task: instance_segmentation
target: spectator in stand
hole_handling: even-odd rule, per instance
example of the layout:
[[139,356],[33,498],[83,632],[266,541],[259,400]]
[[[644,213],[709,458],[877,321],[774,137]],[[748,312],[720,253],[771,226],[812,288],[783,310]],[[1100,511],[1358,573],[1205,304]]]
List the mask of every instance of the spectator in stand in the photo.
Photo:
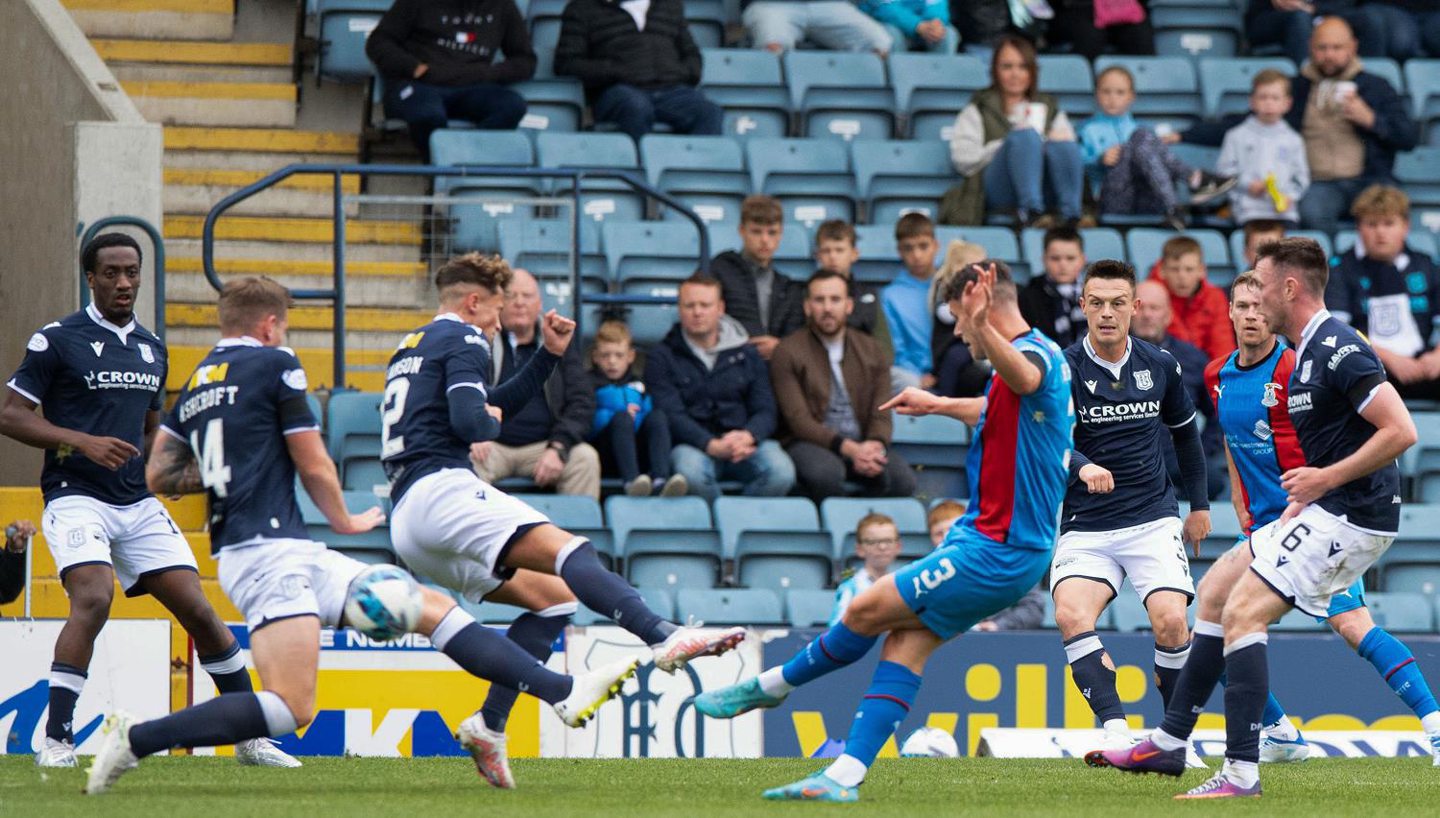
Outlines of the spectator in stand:
[[888,450],[892,428],[891,414],[877,409],[890,395],[889,364],[871,336],[847,327],[846,322],[853,306],[844,277],[820,270],[807,281],[804,309],[808,325],[783,339],[771,360],[771,378],[782,423],[781,430],[803,491],[817,502],[832,496],[844,496],[846,480],[858,483],[863,494],[870,496],[911,496],[917,481],[906,461]]
[[950,19],[959,32],[965,52],[987,62],[993,57],[994,50],[1007,35],[1018,34],[1033,41],[1041,35],[1046,21],[1053,19],[1055,13],[1046,0],[1024,0],[1016,4],[1007,0],[949,0]]
[[929,309],[932,319],[931,342],[933,369],[936,381],[932,391],[944,397],[976,397],[982,394],[993,373],[988,362],[974,360],[969,348],[955,333],[956,320],[947,303],[940,299],[948,280],[970,265],[983,261],[987,257],[984,248],[979,245],[959,240],[950,240],[944,261],[931,283],[928,298]]
[[1210,360],[1225,355],[1237,348],[1228,311],[1228,298],[1223,290],[1208,282],[1202,248],[1196,240],[1187,236],[1176,236],[1163,245],[1161,258],[1158,264],[1159,276],[1169,293],[1172,318],[1167,329],[1169,333],[1200,348]]
[[[444,4],[415,0],[395,0],[366,40],[366,53],[381,76],[385,114],[405,121],[416,149],[428,163],[430,134],[454,119],[466,120],[483,130],[514,130],[526,113],[526,99],[506,85],[533,77],[537,61],[526,20],[513,0],[461,0]],[[497,53],[503,54],[503,61],[495,62]]]
[[964,515],[966,511],[966,505],[952,500],[943,500],[934,505],[927,514],[927,530],[933,548],[940,548],[954,522]]
[[848,321],[849,326],[871,335],[879,344],[888,361],[894,358],[893,344],[882,306],[882,288],[878,284],[857,281],[853,275],[853,266],[859,259],[856,231],[852,225],[842,219],[824,221],[817,227],[815,237],[815,259],[820,270],[836,273],[846,278],[849,283],[850,296],[856,306]]
[[[671,438],[668,418],[663,411],[655,408],[642,380],[633,371],[636,354],[629,328],[622,321],[605,321],[598,329],[592,352],[591,384],[595,393],[596,407],[590,438],[600,457],[602,473],[617,473],[624,481],[624,492],[630,496],[650,496],[652,492],[668,497],[686,495],[689,486],[684,475],[671,475]],[[642,462],[649,472],[641,472]]]
[[[595,399],[578,344],[571,344],[547,380],[543,390],[518,411],[505,416],[497,439],[473,444],[470,457],[480,478],[492,484],[513,476],[527,477],[543,488],[554,487],[558,493],[588,496],[598,501],[600,496],[600,466],[597,451],[585,442],[595,415]],[[537,283],[527,270],[516,268],[500,316],[501,328],[490,345],[492,371],[489,383],[500,384],[519,373],[543,344],[540,330],[541,300]]]
[[1309,54],[1311,36],[1319,18],[1347,20],[1363,40],[1374,45],[1366,51],[1367,55],[1378,56],[1383,45],[1369,31],[1369,20],[1357,10],[1357,0],[1250,0],[1246,7],[1244,24],[1246,37],[1252,48],[1278,46],[1284,55],[1298,65],[1302,65]]
[[1055,0],[1055,20],[1048,29],[1056,39],[1071,42],[1073,51],[1092,61],[1108,51],[1126,55],[1151,55],[1156,54],[1154,32],[1148,13],[1148,0],[1128,0],[1118,3],[1113,0],[1104,4],[1104,9],[1097,9],[1093,0]]
[[949,0],[860,0],[859,8],[884,26],[891,39],[890,52],[901,53],[912,50],[946,54],[954,54],[959,50],[960,34],[950,22]]
[[864,562],[860,568],[849,571],[837,588],[835,603],[830,622],[831,626],[839,621],[854,598],[892,571],[901,548],[901,537],[893,519],[887,515],[878,513],[869,513],[857,522],[855,548],[857,556]]
[[767,368],[739,322],[726,314],[719,280],[697,273],[682,283],[679,289],[679,322],[647,355],[645,381],[658,409],[667,415],[674,447],[670,457],[675,472],[685,478],[692,493],[711,501],[720,495],[720,480],[741,481],[746,496],[784,496],[795,483],[795,469],[789,457],[773,437],[778,415]]
[[[1159,346],[1171,354],[1181,367],[1181,377],[1197,409],[1208,420],[1202,432],[1202,443],[1206,456],[1208,497],[1215,499],[1228,487],[1228,475],[1221,426],[1213,421],[1216,413],[1214,403],[1207,395],[1204,372],[1210,358],[1199,348],[1178,338],[1168,330],[1172,319],[1169,293],[1164,284],[1152,277],[1137,284],[1135,311],[1131,327],[1132,335]],[[1172,483],[1177,486],[1184,484],[1172,443],[1165,441],[1164,454]]]
[[1435,0],[1362,0],[1360,7],[1353,15],[1352,25],[1356,27],[1362,57],[1386,57],[1400,62],[1419,57],[1440,57],[1440,3]]
[[1366,72],[1356,56],[1356,42],[1349,26],[1341,19],[1331,17],[1316,25],[1311,41],[1311,59],[1294,82],[1295,105],[1287,117],[1290,125],[1303,135],[1312,185],[1298,206],[1303,227],[1334,233],[1342,216],[1348,213],[1356,194],[1374,184],[1393,184],[1393,168],[1396,152],[1411,150],[1417,145],[1418,125],[1411,117],[1409,105],[1383,77]]
[[1187,225],[1175,192],[1175,182],[1184,181],[1191,190],[1191,205],[1204,205],[1229,191],[1236,184],[1233,176],[1221,177],[1187,165],[1178,159],[1151,129],[1140,127],[1130,110],[1135,100],[1134,80],[1130,72],[1122,66],[1112,66],[1102,71],[1096,79],[1096,97],[1100,112],[1080,126],[1079,135],[1082,157],[1091,180],[1100,184],[1100,209],[1102,214],[1163,214],[1166,222],[1172,229],[1183,231]]
[[1275,220],[1252,220],[1244,224],[1243,229],[1244,242],[1243,247],[1243,255],[1245,262],[1245,270],[1253,270],[1257,259],[1258,249],[1261,245],[1270,241],[1277,241],[1286,235],[1286,222]]
[[16,520],[6,527],[4,548],[0,552],[0,606],[16,600],[24,589],[26,581],[26,552],[31,540],[37,531],[35,524],[28,520]]
[[1352,211],[1359,225],[1356,245],[1334,259],[1324,301],[1335,316],[1367,336],[1402,398],[1440,400],[1440,349],[1436,345],[1436,331],[1440,324],[1440,271],[1429,256],[1405,246],[1410,228],[1409,199],[1402,189],[1374,184],[1356,196]]
[[904,268],[882,292],[883,309],[894,347],[893,362],[889,381],[897,392],[909,385],[929,389],[934,385],[932,345],[933,312],[929,306],[930,286],[935,273],[935,260],[939,249],[932,221],[924,213],[912,212],[904,215],[896,222],[895,231],[898,252]]
[[583,84],[597,123],[609,123],[638,141],[658,121],[670,126],[676,134],[720,135],[723,124],[723,109],[708,99],[698,87],[702,70],[701,54],[688,29],[681,0],[646,0],[642,2],[616,2],[612,0],[570,0],[564,8],[560,37],[553,56],[556,75],[577,77]]
[[1081,283],[1080,278],[1087,264],[1082,237],[1077,230],[1067,227],[1056,227],[1046,231],[1043,240],[1043,275],[1033,277],[1018,292],[1018,305],[1026,323],[1039,330],[1064,350],[1085,335],[1087,326],[1080,298]]
[[1046,190],[1054,194],[1048,203],[1058,209],[1061,219],[1074,227],[1082,217],[1083,164],[1073,128],[1053,96],[1038,91],[1038,65],[1033,44],[1013,34],[1004,38],[994,53],[991,70],[992,84],[974,95],[957,116],[950,142],[951,162],[965,180],[948,190],[940,205],[942,224],[983,224],[987,213],[999,210],[1014,212],[1021,227],[1041,227],[1047,208]]
[[851,0],[754,0],[747,4],[742,1],[742,22],[753,47],[765,49],[777,54],[794,48],[803,40],[825,49],[840,51],[869,51],[885,56],[891,47],[891,37],[882,24],[863,12]]
[[783,232],[783,208],[776,198],[764,195],[750,195],[742,201],[738,231],[741,238],[741,249],[722,252],[711,261],[710,274],[720,281],[727,315],[738,321],[763,359],[769,360],[780,339],[804,325],[799,285],[778,271],[773,263]]
[[1292,108],[1291,79],[1279,70],[1265,69],[1255,73],[1250,98],[1251,115],[1226,133],[1217,165],[1219,173],[1238,178],[1238,183],[1230,195],[1232,218],[1242,226],[1254,220],[1282,221],[1297,224],[1299,220],[1298,205],[1309,186],[1310,178],[1304,143],[1300,136],[1283,118]]

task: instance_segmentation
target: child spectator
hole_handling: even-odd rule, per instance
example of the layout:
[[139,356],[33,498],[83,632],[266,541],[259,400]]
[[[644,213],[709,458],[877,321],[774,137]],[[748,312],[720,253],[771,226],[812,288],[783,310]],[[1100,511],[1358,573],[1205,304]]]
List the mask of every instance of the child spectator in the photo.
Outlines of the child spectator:
[[1026,322],[1056,342],[1063,350],[1085,334],[1087,326],[1080,300],[1080,276],[1086,265],[1083,238],[1075,229],[1061,226],[1046,231],[1043,238],[1043,255],[1044,275],[1033,277],[1018,293],[1019,308]]
[[911,50],[921,50],[935,53],[956,54],[961,40],[960,34],[950,21],[949,0],[860,0],[859,8],[884,26],[892,40],[891,53],[901,53]]
[[964,504],[951,500],[943,500],[931,508],[927,515],[927,528],[933,548],[940,547],[954,522],[964,515],[966,508]]
[[1243,227],[1244,244],[1243,253],[1245,264],[1245,270],[1253,270],[1255,265],[1259,247],[1265,243],[1278,240],[1285,236],[1285,222],[1276,220],[1256,219],[1245,223]]
[[893,344],[881,305],[882,288],[876,284],[859,282],[853,277],[852,267],[860,258],[856,242],[856,231],[852,225],[840,218],[823,222],[817,227],[815,237],[815,259],[819,269],[839,274],[848,280],[850,296],[854,302],[854,309],[847,322],[849,326],[870,334],[880,345],[886,357],[893,361],[894,357]]
[[1176,236],[1163,245],[1159,275],[1170,295],[1172,318],[1166,332],[1200,348],[1210,360],[1229,354],[1236,349],[1233,327],[1229,317],[1228,300],[1224,290],[1206,281],[1206,266],[1199,242],[1187,236]]
[[1129,71],[1117,65],[1103,70],[1096,80],[1096,98],[1100,111],[1079,128],[1080,149],[1090,182],[1100,184],[1100,207],[1102,214],[1146,214],[1163,213],[1166,223],[1177,231],[1184,231],[1186,223],[1175,193],[1175,182],[1183,179],[1191,189],[1191,205],[1203,205],[1228,192],[1235,184],[1234,178],[1218,176],[1186,165],[1173,155],[1152,130],[1139,126],[1130,110],[1135,100],[1134,81]]
[[955,333],[955,319],[947,303],[939,299],[949,279],[970,265],[986,260],[986,251],[980,245],[960,240],[951,240],[947,246],[943,263],[931,283],[928,300],[932,323],[932,360],[936,381],[932,391],[944,397],[976,397],[982,395],[993,373],[988,362],[974,360],[969,348]]
[[853,599],[891,571],[900,551],[901,541],[898,529],[892,518],[885,514],[869,513],[858,521],[856,531],[856,553],[863,561],[863,566],[856,570],[841,582],[837,589],[835,604],[830,623],[833,625],[838,622]]
[[[662,411],[655,408],[643,382],[632,371],[636,356],[629,328],[621,321],[605,321],[598,329],[592,353],[593,370],[591,376],[596,398],[596,414],[589,439],[600,454],[602,473],[618,473],[623,480],[625,493],[630,496],[650,496],[655,489],[665,498],[687,494],[689,484],[683,475],[671,474],[669,421]],[[641,473],[640,446],[650,473]]]
[[1239,184],[1230,193],[1233,219],[1242,226],[1258,219],[1283,221],[1293,225],[1299,223],[1298,202],[1309,186],[1309,170],[1304,143],[1300,136],[1284,119],[1292,104],[1290,79],[1278,70],[1266,69],[1255,73],[1250,98],[1250,116],[1225,134],[1217,167],[1220,173],[1237,177]]
[[904,268],[882,294],[884,314],[894,347],[892,381],[897,387],[916,386],[927,389],[933,386],[931,339],[932,321],[928,300],[930,281],[935,272],[935,261],[938,249],[933,222],[925,214],[912,212],[904,215],[896,222],[895,233],[898,249]]
[[738,230],[742,243],[741,249],[721,252],[711,262],[710,275],[719,280],[726,314],[738,321],[749,335],[749,341],[765,361],[769,359],[780,338],[803,326],[803,288],[776,269],[773,262],[783,234],[783,210],[780,201],[770,196],[756,194],[742,200]]

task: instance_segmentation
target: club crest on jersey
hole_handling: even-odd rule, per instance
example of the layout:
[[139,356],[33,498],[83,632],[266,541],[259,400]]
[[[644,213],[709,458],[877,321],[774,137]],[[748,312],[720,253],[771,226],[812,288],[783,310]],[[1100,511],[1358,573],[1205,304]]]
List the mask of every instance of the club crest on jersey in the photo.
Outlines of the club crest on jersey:
[[32,335],[27,345],[27,349],[36,352],[45,352],[49,347],[49,341],[43,333],[37,332]]
[[1263,395],[1261,401],[1262,406],[1267,407],[1273,407],[1279,404],[1278,395],[1278,391],[1280,388],[1280,384],[1272,382],[1263,384]]
[[1312,370],[1313,361],[1308,359],[1303,362],[1299,375],[1299,381],[1302,383],[1308,383]]
[[101,357],[103,352],[104,342],[92,342],[90,345],[97,357]]
[[147,343],[138,343],[137,346],[143,361],[151,364],[155,363],[155,359],[152,348]]
[[1151,376],[1151,372],[1148,370],[1139,370],[1132,373],[1136,384],[1137,388],[1141,390],[1148,390],[1154,387],[1153,381]]

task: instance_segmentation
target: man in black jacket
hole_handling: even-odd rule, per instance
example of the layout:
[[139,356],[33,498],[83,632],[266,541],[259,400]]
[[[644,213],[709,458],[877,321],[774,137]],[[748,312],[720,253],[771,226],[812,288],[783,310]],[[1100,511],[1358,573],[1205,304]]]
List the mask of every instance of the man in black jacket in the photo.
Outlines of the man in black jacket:
[[637,141],[659,120],[679,134],[720,135],[723,124],[723,111],[697,88],[701,77],[701,55],[687,27],[681,0],[571,0],[565,8],[554,61],[556,75],[578,77],[584,85],[596,122],[611,123]]
[[[598,453],[585,440],[595,413],[595,399],[578,344],[571,344],[548,379],[542,394],[503,418],[500,435],[494,440],[472,445],[471,456],[480,477],[490,484],[511,476],[531,477],[542,488],[555,487],[558,493],[589,496],[598,501],[600,494],[600,467]],[[543,343],[539,329],[541,301],[537,282],[526,270],[515,269],[500,318],[502,330],[495,334],[486,328],[487,337],[491,337],[492,384],[500,384],[521,370]]]
[[[397,0],[369,36],[365,51],[383,78],[385,112],[406,121],[417,150],[429,161],[429,135],[453,118],[471,122],[481,130],[515,129],[527,110],[523,96],[504,85],[528,79],[535,73],[536,59],[525,18],[513,0]],[[501,63],[494,62],[497,51],[505,56]]]
[[739,322],[762,359],[768,360],[780,338],[804,326],[802,287],[776,269],[773,262],[783,234],[783,210],[779,201],[771,196],[757,194],[745,198],[741,205],[739,232],[742,249],[722,252],[711,261],[710,274],[720,282],[726,315]]

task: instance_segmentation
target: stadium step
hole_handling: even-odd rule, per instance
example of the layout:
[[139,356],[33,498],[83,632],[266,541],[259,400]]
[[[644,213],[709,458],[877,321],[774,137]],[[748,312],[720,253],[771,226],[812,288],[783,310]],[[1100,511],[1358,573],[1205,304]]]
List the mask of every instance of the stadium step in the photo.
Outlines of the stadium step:
[[[378,345],[382,338],[375,337],[362,340],[375,341],[376,346],[366,347],[351,346],[347,351],[347,387],[368,391],[384,391],[384,369],[401,335],[389,334],[383,337],[389,340],[383,347]],[[167,389],[177,392],[188,375],[209,351],[218,333],[214,328],[175,328],[171,338],[193,338],[193,342],[179,344],[172,342],[170,346],[170,370]],[[295,346],[295,351],[307,375],[311,391],[332,386],[334,357],[330,346]]]
[[[164,171],[163,203],[166,214],[205,214],[222,198],[264,177],[267,173],[255,170],[181,168],[167,167]],[[334,182],[332,176],[307,174],[292,176],[238,204],[226,212],[238,215],[265,216],[311,216],[332,211],[334,206],[333,190]],[[355,175],[342,176],[341,190],[346,194],[355,194],[360,192],[360,177]],[[347,215],[353,218],[359,213],[358,205],[352,204],[347,207]]]
[[[353,264],[346,278],[346,302],[350,308],[362,307],[426,309],[433,311],[434,295],[423,276],[357,276]],[[183,273],[170,269],[167,262],[167,298],[170,303],[204,304],[215,300],[216,292],[196,266],[195,271]],[[326,263],[311,263],[304,266],[308,273],[297,272],[289,263],[278,262],[274,265],[281,268],[290,267],[291,271],[270,276],[295,289],[328,289],[334,284],[330,266]],[[313,272],[318,268],[324,272]]]
[[235,7],[234,0],[61,0],[61,4],[69,11],[83,32],[89,37],[120,38],[168,38],[215,41],[228,40],[233,36]]
[[346,164],[355,162],[358,149],[358,138],[353,134],[257,128],[194,128],[174,126],[164,130],[166,168],[204,170],[221,169],[269,173],[294,163]]
[[195,42],[191,41],[93,39],[91,44],[121,82],[161,81],[252,83],[290,83],[293,75],[292,47],[288,44]]
[[[434,308],[362,308],[352,307],[346,310],[346,326],[350,331],[383,333],[391,335],[397,343],[400,336],[430,321],[434,316]],[[167,328],[192,327],[213,328],[217,326],[216,307],[212,304],[183,304],[169,303],[166,310]],[[301,330],[328,331],[333,329],[333,312],[329,306],[316,306],[300,305],[289,309],[289,323],[291,331]]]
[[[333,221],[328,218],[261,218],[224,216],[217,221],[215,233],[217,239],[280,242],[296,242],[329,244],[334,240]],[[370,220],[357,221],[346,224],[346,242],[352,244],[374,244],[403,245],[414,248],[416,259],[423,237],[420,225],[409,222]],[[168,239],[200,239],[202,232],[204,217],[181,215],[167,218],[163,231],[169,247]]]
[[297,88],[289,83],[142,81],[120,83],[140,111],[148,120],[165,124],[231,126],[292,127],[296,120]]

